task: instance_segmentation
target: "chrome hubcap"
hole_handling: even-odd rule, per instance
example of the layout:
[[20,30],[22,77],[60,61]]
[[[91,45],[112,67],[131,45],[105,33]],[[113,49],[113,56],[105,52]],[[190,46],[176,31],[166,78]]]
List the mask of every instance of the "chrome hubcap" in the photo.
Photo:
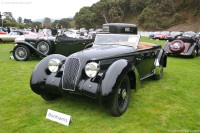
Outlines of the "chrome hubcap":
[[42,44],[41,49],[42,51],[46,51],[47,47],[43,45]]
[[125,89],[123,89],[122,94],[122,99],[124,100],[125,99],[127,94]]
[[18,47],[16,50],[15,55],[18,59],[24,59],[25,58],[27,54],[26,50],[22,47]]
[[45,42],[41,41],[43,42],[39,42],[37,46],[37,49],[44,54],[47,54],[49,50],[49,45]]
[[23,51],[19,51],[18,54],[20,56],[22,56],[26,53]]

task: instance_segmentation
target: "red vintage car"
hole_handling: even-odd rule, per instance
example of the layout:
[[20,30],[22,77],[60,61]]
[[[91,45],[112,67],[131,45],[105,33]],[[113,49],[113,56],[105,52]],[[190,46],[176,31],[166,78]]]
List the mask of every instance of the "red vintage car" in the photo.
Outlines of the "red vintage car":
[[199,53],[200,55],[200,42],[199,38],[191,37],[182,37],[177,40],[178,39],[169,39],[166,44],[165,43],[164,49],[168,56],[169,55],[173,54],[176,55],[182,55],[189,56],[195,58]]
[[4,34],[8,34],[6,32],[2,31],[0,31],[0,35]]
[[155,39],[163,40],[166,39],[166,36],[169,36],[170,32],[168,31],[162,31],[161,33],[154,36],[154,40]]

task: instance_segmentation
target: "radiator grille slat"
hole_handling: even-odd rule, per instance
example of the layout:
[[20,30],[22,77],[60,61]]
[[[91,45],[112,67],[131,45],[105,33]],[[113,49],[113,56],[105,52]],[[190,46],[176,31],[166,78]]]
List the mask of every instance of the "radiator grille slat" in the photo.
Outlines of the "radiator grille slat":
[[75,89],[77,77],[78,72],[80,67],[80,63],[78,58],[70,58],[66,61],[65,65],[63,77],[63,89],[67,90],[71,90],[74,91]]

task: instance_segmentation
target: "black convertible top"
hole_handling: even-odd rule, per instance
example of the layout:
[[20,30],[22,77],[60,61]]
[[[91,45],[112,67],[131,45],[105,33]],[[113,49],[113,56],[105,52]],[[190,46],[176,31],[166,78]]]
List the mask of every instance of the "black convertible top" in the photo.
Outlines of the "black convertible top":
[[180,40],[184,42],[193,43],[195,43],[197,40],[196,39],[191,37],[187,38],[183,37],[184,38],[175,39],[177,38],[171,38],[167,40],[170,42],[176,40]]

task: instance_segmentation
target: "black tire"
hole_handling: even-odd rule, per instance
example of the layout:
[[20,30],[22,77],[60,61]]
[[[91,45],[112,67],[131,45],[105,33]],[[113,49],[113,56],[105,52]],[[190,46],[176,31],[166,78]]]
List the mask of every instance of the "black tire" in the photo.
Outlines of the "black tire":
[[117,117],[122,115],[127,109],[130,98],[130,80],[128,76],[126,75],[120,82],[117,88],[113,105],[109,110],[111,115],[116,116],[117,116]]
[[44,93],[44,91],[41,95],[42,98],[47,101],[51,101],[56,99],[62,96],[59,95],[57,94],[48,93]]
[[157,73],[156,73],[151,77],[155,80],[158,80],[162,78],[163,72],[163,66],[162,65],[157,69],[159,69]]
[[198,55],[198,51],[197,48],[194,48],[192,52],[191,57],[194,58]]
[[31,55],[29,48],[26,46],[22,45],[18,45],[14,47],[13,52],[13,58],[14,56],[15,60],[20,61],[27,61],[30,57],[30,53]]
[[167,53],[167,56],[170,56],[171,54],[172,53]]
[[0,39],[0,43],[3,43],[2,39]]
[[39,41],[36,46],[37,50],[46,55],[47,55],[51,54],[52,48],[50,44],[50,43],[47,42],[47,41],[41,40],[43,41]]

